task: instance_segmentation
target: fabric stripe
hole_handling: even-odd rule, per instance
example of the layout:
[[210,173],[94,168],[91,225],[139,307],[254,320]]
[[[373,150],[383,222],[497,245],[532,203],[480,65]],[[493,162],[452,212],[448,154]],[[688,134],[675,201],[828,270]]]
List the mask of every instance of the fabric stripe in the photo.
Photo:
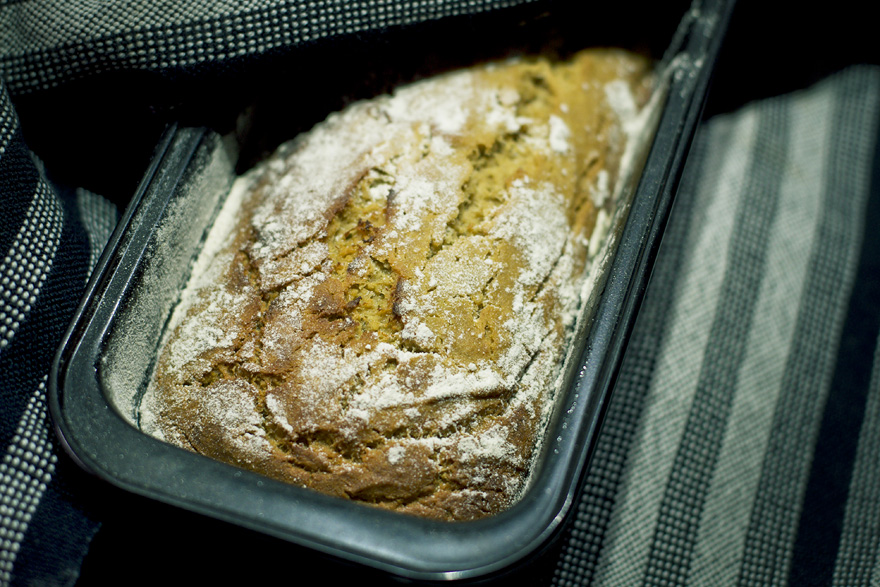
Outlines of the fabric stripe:
[[785,165],[788,121],[786,103],[770,100],[759,106],[759,132],[744,194],[737,207],[734,229],[726,263],[727,267],[701,368],[696,391],[661,504],[645,573],[645,584],[683,584],[688,576],[702,512],[722,444],[757,303],[758,292],[764,277],[768,241],[776,213],[782,175],[777,171]]
[[28,526],[55,470],[57,458],[52,451],[49,439],[45,398],[46,390],[44,377],[37,390],[31,397],[17,427],[16,432],[0,464],[0,554],[0,586],[11,582],[13,567]]
[[[836,355],[836,364],[818,435],[795,542],[789,581],[793,584],[808,580],[817,585],[828,585],[832,581],[835,559],[840,544],[843,519],[858,443],[858,432],[862,427],[870,380],[874,345],[880,332],[880,308],[876,305],[880,297],[880,231],[880,189],[875,185],[863,214],[863,238],[853,290]],[[880,179],[880,167],[874,167],[874,179]]]
[[[75,210],[67,203],[58,201],[45,183],[41,181],[41,198],[45,198],[45,207],[64,219],[59,238],[52,249],[46,248],[48,241],[34,245],[46,263],[53,261],[45,279],[40,286],[38,295],[29,309],[21,295],[15,303],[22,302],[21,310],[26,310],[26,317],[7,346],[0,353],[0,372],[5,375],[0,381],[0,408],[7,417],[0,419],[0,442],[8,443],[14,433],[16,424],[28,401],[29,393],[20,391],[37,389],[41,379],[49,370],[56,348],[77,304],[85,283],[88,270],[88,240],[81,227],[70,220],[75,218]],[[58,251],[65,251],[65,262],[61,264],[53,262]],[[46,218],[43,228],[50,225]]]
[[614,498],[622,479],[627,455],[630,451],[667,327],[669,313],[683,257],[686,251],[686,236],[689,232],[696,190],[693,185],[700,177],[706,155],[705,150],[706,141],[701,134],[695,140],[674,206],[655,265],[643,305],[628,345],[623,365],[613,390],[609,406],[585,480],[583,492],[552,580],[555,586],[573,586],[589,584],[593,578],[615,502]]
[[742,584],[781,585],[786,581],[811,460],[822,412],[834,367],[835,354],[827,350],[837,348],[854,277],[862,224],[861,214],[865,201],[868,160],[860,155],[873,147],[874,134],[865,132],[873,119],[873,106],[861,91],[865,89],[857,71],[839,78],[835,93],[835,109],[832,122],[833,133],[826,150],[830,158],[824,184],[820,227],[811,254],[805,293],[801,301],[793,345],[786,362],[781,395],[777,407],[746,538],[739,580]]
[[63,222],[62,212],[46,184],[40,180],[24,221],[16,236],[0,261],[0,354],[8,347],[36,301],[51,269],[54,257],[60,241]]
[[[0,223],[0,247],[10,243],[24,222],[25,214],[31,203],[39,178],[24,142],[22,133],[7,93],[0,78],[0,184],[3,190],[3,217]],[[0,255],[7,252],[0,249]],[[4,275],[0,274],[0,280]]]
[[[840,545],[833,574],[832,585],[869,585],[880,586],[880,337],[877,338],[873,361],[873,371],[869,385],[863,423],[860,430],[855,460],[842,527]],[[871,189],[871,200],[866,217],[866,227],[877,227],[880,202],[880,145],[875,145],[873,178]],[[875,269],[870,274],[875,290],[880,279],[880,270]],[[872,260],[875,264],[880,262],[880,256],[874,251]],[[872,238],[871,233],[866,229],[866,238]],[[875,84],[880,75],[875,71]],[[876,234],[872,237],[877,240]]]
[[[4,373],[0,388],[4,418],[0,419],[0,440],[7,445],[8,471],[13,471],[13,493],[8,504],[14,524],[12,536],[0,547],[7,552],[6,560],[14,562],[22,556],[21,545],[28,543],[31,518],[39,508],[55,462],[46,456],[49,444],[42,445],[42,439],[50,438],[49,424],[46,418],[44,383],[57,345],[72,315],[84,286],[88,270],[89,246],[86,234],[74,221],[76,214],[75,203],[57,199],[42,179],[40,184],[53,208],[59,209],[64,221],[56,249],[46,253],[52,255],[64,250],[65,263],[53,263],[33,306],[15,337],[0,356],[0,372]],[[42,545],[43,557],[53,557],[53,550],[44,548],[50,536],[44,536]],[[68,504],[68,513],[79,511]],[[25,390],[37,390],[36,395]],[[37,453],[33,448],[43,446]],[[15,569],[13,565],[12,572],[14,582]]]
[[[746,170],[750,165],[749,154],[756,137],[758,117],[754,108],[745,112],[739,124],[731,118],[719,118],[707,129],[709,148],[705,165],[706,174],[698,186],[690,234],[685,245],[686,253],[669,318],[670,329],[661,352],[646,404],[644,417],[634,440],[634,451],[629,457],[630,464],[624,480],[597,573],[597,579],[601,584],[630,585],[641,581],[661,498],[696,385],[698,369],[708,336],[708,329],[721,285],[737,200],[742,190]],[[718,197],[710,199],[704,195],[717,193]]]
[[[856,291],[851,302],[850,316],[839,355],[838,372],[845,370],[846,380],[836,386],[855,386],[865,374],[870,376],[865,392],[863,419],[857,440],[852,433],[843,430],[824,443],[826,450],[837,448],[837,435],[857,442],[851,478],[841,525],[840,540],[831,582],[834,585],[869,585],[873,576],[875,583],[880,583],[880,335],[878,331],[880,320],[880,306],[876,303],[880,298],[880,234],[876,231],[880,223],[880,144],[875,144],[870,195],[865,215],[865,237],[856,284]],[[873,71],[871,94],[878,100],[876,86],[880,85],[880,73]],[[868,344],[873,345],[873,360],[870,367],[864,360]],[[836,413],[851,406],[850,398],[843,398],[843,406],[825,413]],[[868,323],[873,331],[873,340],[868,340],[869,332],[863,330]],[[849,358],[862,363],[849,365]],[[801,533],[807,528],[802,521]],[[812,474],[816,477],[816,465]],[[823,428],[830,428],[823,422]]]
[[767,246],[766,276],[761,285],[746,352],[738,377],[738,385],[719,458],[701,517],[689,582],[698,585],[730,585],[736,581],[746,531],[760,472],[759,466],[769,437],[773,413],[781,388],[784,364],[778,357],[786,355],[791,344],[797,313],[796,301],[802,297],[810,248],[818,228],[820,190],[824,173],[824,148],[831,131],[831,87],[827,85],[820,91],[813,91],[785,98],[790,101],[789,118],[790,127],[788,158],[779,171],[783,179],[780,188],[777,216]]
[[9,144],[18,125],[17,118],[14,110],[6,92],[2,85],[2,81],[0,81],[0,159],[2,159]]
[[[97,498],[107,499],[106,488],[88,484],[95,478],[84,478],[85,473],[79,470],[71,471],[73,464],[66,460],[61,460],[40,500],[29,524],[15,561],[12,576],[12,586],[49,585],[75,585],[81,571],[80,567],[90,548],[91,541],[99,530],[100,525],[89,505]],[[144,583],[138,579],[129,578],[122,582],[129,585]],[[105,510],[100,510],[102,519],[107,515]],[[46,544],[52,544],[53,548],[47,549]]]
[[[424,0],[420,2],[402,3],[393,0],[340,2],[333,0],[270,2],[265,0],[256,5],[238,3],[143,1],[114,4],[114,10],[107,10],[105,3],[92,1],[39,3],[34,1],[0,8],[0,74],[13,94],[40,88],[48,88],[92,72],[132,68],[152,70],[183,67],[238,58],[345,34],[354,34],[451,16],[474,14],[523,4],[533,0]],[[52,17],[53,25],[38,28],[25,25]]]
[[833,575],[833,585],[840,586],[880,584],[880,338],[878,338],[874,355],[872,379],[869,388],[864,420],[859,435],[857,452],[844,519],[841,540]]

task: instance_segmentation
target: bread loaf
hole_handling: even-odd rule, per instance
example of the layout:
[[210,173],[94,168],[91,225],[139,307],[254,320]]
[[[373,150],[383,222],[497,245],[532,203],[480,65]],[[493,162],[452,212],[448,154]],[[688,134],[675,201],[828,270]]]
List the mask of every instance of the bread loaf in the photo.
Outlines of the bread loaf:
[[325,493],[417,515],[449,520],[475,519],[507,509],[524,491],[550,415],[591,258],[599,249],[616,202],[613,195],[632,124],[651,92],[649,61],[619,50],[588,50],[564,61],[533,58],[478,66],[424,80],[372,100],[355,103],[286,145],[240,181],[210,235],[160,353],[147,401],[151,431],[166,441],[228,463]]

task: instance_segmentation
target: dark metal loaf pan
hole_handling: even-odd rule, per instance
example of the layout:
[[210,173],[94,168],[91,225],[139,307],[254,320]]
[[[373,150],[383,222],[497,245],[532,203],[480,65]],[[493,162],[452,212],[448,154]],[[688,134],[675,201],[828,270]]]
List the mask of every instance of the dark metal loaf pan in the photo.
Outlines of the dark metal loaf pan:
[[568,386],[562,393],[529,490],[520,502],[501,514],[471,522],[439,522],[393,513],[280,483],[162,443],[142,433],[131,422],[150,375],[158,342],[213,216],[233,181],[238,154],[249,148],[202,128],[172,127],[157,148],[154,161],[102,257],[57,356],[50,379],[50,407],[58,434],[70,454],[83,468],[127,490],[401,576],[425,579],[452,579],[482,576],[508,568],[543,546],[557,534],[574,503],[647,281],[692,136],[699,118],[710,75],[733,2],[716,0],[685,10],[679,25],[666,32],[664,66],[670,67],[668,97],[647,159],[588,331],[577,341]]

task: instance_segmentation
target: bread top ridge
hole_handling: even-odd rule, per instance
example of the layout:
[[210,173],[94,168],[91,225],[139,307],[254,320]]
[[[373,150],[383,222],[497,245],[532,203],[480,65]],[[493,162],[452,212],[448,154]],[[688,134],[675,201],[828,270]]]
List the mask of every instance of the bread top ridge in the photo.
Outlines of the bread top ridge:
[[160,354],[147,402],[148,426],[164,440],[226,462],[323,492],[413,514],[448,520],[475,519],[507,509],[523,493],[553,405],[567,345],[581,302],[581,284],[615,205],[612,195],[633,122],[652,91],[649,60],[617,49],[592,49],[561,62],[539,57],[475,66],[402,87],[392,95],[355,103],[287,144],[243,178],[214,227]]

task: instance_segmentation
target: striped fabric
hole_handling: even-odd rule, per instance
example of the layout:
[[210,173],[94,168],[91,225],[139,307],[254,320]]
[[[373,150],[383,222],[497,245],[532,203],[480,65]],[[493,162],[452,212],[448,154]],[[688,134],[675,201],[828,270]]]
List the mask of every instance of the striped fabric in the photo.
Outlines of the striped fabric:
[[[576,511],[562,538],[528,573],[537,585],[880,585],[880,235],[873,232],[880,223],[880,68],[853,67],[799,93],[759,101],[706,122],[698,135]],[[12,100],[93,75],[122,70],[201,73],[204,64],[220,66],[336,36],[525,4],[530,0],[323,0],[195,1],[0,0],[0,385],[0,585],[72,585],[101,520],[55,442],[45,407],[46,380],[52,356],[91,271],[119,216],[114,206],[86,189],[55,187],[27,148]]]
[[0,223],[0,358],[0,502],[0,585],[11,584],[17,566],[28,570],[24,576],[30,584],[61,584],[75,579],[88,542],[98,526],[79,505],[70,499],[66,480],[55,475],[58,458],[46,405],[46,379],[55,350],[84,288],[86,280],[118,218],[117,209],[102,199],[85,191],[71,198],[57,192],[43,176],[38,165],[25,148],[17,118],[7,95],[0,86],[0,196],[3,202]]
[[880,460],[877,449],[880,444],[880,344],[874,356],[874,367],[868,395],[864,419],[858,439],[858,451],[853,470],[851,488],[843,521],[840,547],[837,553],[833,575],[833,585],[880,585],[880,509],[877,505],[880,501]]
[[[816,483],[811,467],[827,438],[819,438],[824,414],[831,408],[838,354],[851,306],[861,257],[877,229],[865,220],[872,187],[873,161],[880,109],[880,71],[866,67],[847,70],[804,92],[751,104],[738,112],[709,120],[698,136],[639,320],[632,338],[572,530],[565,545],[553,581],[554,585],[733,585],[823,584],[816,572],[833,573],[835,584],[864,585],[880,583],[880,438],[878,424],[880,361],[875,359],[863,424],[850,432],[858,445],[839,543],[815,543],[804,533],[819,532],[810,521],[816,512],[803,509],[808,489]],[[823,549],[829,551],[829,568],[806,570]],[[805,541],[819,549],[799,558],[797,545]],[[872,348],[877,345],[877,318],[869,335]]]

